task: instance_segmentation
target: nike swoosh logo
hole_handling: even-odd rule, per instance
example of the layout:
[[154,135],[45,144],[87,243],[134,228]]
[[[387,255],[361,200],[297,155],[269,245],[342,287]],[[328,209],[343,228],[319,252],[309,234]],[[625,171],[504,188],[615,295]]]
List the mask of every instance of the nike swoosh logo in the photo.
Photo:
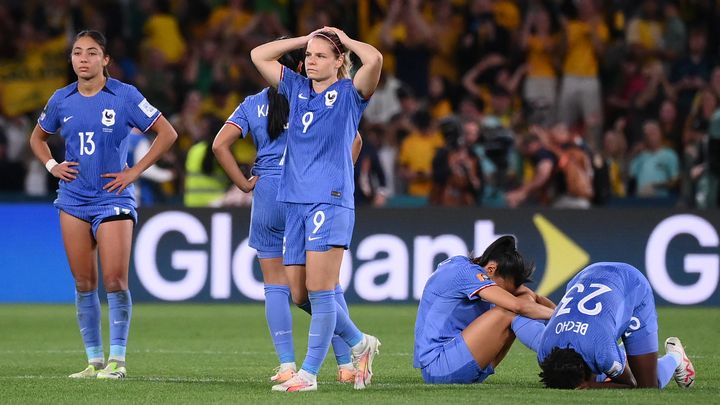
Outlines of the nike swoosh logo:
[[298,98],[302,99],[306,99],[304,100],[308,99],[308,97],[303,95],[301,92],[298,96]]
[[320,239],[322,237],[308,237],[308,241],[312,241]]
[[67,116],[69,117],[64,117],[63,120],[63,122],[67,122],[68,121],[72,118],[74,117],[72,116]]
[[119,321],[115,320],[117,321],[113,321],[113,324],[117,325],[118,324],[124,324],[128,322],[124,321]]

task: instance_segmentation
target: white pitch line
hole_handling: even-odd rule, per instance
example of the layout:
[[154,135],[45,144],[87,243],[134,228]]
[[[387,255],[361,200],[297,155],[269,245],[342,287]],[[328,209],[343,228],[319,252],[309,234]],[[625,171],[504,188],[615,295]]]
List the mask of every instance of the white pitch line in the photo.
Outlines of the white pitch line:
[[[171,354],[190,355],[195,354],[218,355],[270,355],[275,353],[272,351],[225,351],[203,350],[179,350],[157,349],[138,349],[134,350],[127,350],[130,355],[139,353],[152,354]],[[11,354],[70,354],[83,353],[83,349],[65,349],[63,350],[0,350],[0,355]],[[388,353],[384,352],[380,356],[401,357],[411,357],[413,353],[405,352],[392,352]]]

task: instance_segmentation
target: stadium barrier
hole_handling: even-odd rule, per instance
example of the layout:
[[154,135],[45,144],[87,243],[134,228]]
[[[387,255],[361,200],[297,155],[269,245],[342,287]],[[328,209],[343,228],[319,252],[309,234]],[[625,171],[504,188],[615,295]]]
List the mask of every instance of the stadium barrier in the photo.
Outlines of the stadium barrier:
[[[586,211],[464,208],[460,209],[439,208],[391,209],[361,209],[356,212],[356,225],[351,249],[345,253],[340,281],[350,302],[416,302],[421,295],[424,284],[438,263],[451,255],[481,254],[484,248],[499,235],[511,233],[518,237],[520,250],[537,264],[531,287],[557,301],[569,279],[590,262],[619,261],[630,263],[644,272],[650,281],[658,305],[720,305],[720,211],[694,212],[659,209],[597,209]],[[135,301],[196,301],[245,302],[263,300],[261,277],[254,250],[247,246],[249,218],[249,209],[148,209],[140,209],[131,266],[130,285]],[[0,292],[0,302],[72,302],[74,298],[72,281],[64,254],[56,210],[47,204],[0,204],[0,216],[7,228],[1,237],[4,288]]]

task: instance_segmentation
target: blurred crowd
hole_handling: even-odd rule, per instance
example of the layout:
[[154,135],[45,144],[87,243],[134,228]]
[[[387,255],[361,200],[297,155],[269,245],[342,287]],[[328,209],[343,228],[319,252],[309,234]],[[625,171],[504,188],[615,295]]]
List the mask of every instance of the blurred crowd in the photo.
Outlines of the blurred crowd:
[[[720,2],[709,0],[307,0],[48,0],[7,0],[0,3],[0,187],[0,196],[13,192],[29,196],[50,196],[56,188],[42,165],[31,157],[27,140],[38,115],[53,90],[75,80],[66,57],[73,34],[86,27],[104,32],[109,39],[110,76],[137,86],[147,99],[167,116],[180,135],[176,146],[139,181],[140,204],[247,205],[251,199],[231,185],[213,158],[209,143],[240,101],[266,86],[249,59],[251,48],[284,35],[303,35],[327,24],[341,28],[352,37],[374,45],[385,55],[382,79],[364,115],[360,130],[365,144],[356,167],[356,200],[359,206],[546,206],[574,208],[609,205],[711,208],[719,206],[720,165],[720,25]],[[236,160],[248,171],[256,153],[249,137],[235,145]],[[152,141],[152,134],[134,134],[129,162],[139,159]],[[62,141],[54,138],[53,156],[62,156]]]

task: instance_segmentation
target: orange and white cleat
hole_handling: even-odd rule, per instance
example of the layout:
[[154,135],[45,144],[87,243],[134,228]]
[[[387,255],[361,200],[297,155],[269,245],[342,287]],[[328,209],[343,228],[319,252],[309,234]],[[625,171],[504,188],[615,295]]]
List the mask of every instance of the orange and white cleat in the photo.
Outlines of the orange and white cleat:
[[356,369],[354,384],[354,388],[357,390],[364,389],[370,384],[373,376],[372,366],[374,358],[379,352],[380,342],[376,337],[365,334],[362,345],[358,350],[353,349],[353,359]]
[[296,367],[295,363],[284,363],[275,369],[275,373],[270,379],[271,381],[279,383],[283,383],[291,379],[297,374]]
[[690,388],[694,386],[695,382],[695,371],[692,363],[687,356],[683,347],[680,341],[677,337],[670,337],[666,339],[665,344],[666,353],[673,352],[678,353],[681,357],[681,364],[675,369],[674,378],[677,384],[682,388]]
[[317,385],[316,376],[313,375],[303,370],[301,370],[297,373],[292,378],[280,384],[275,385],[272,387],[272,391],[287,392],[292,392],[317,391]]
[[341,383],[354,383],[357,372],[354,366],[350,365],[348,366],[342,365],[344,366],[338,366],[337,381]]

